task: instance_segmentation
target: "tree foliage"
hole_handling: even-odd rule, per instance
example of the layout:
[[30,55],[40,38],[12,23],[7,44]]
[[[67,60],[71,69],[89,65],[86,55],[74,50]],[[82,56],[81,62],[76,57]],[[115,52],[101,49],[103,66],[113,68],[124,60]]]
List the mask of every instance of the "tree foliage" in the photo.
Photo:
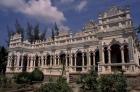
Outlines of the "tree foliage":
[[19,73],[15,75],[14,74],[13,80],[14,78],[15,83],[20,84],[25,84],[30,82],[31,81],[30,78],[30,73],[26,72],[23,72]]
[[56,23],[55,23],[52,29],[52,35],[51,36],[53,41],[54,39],[56,38],[54,37],[59,35],[59,29]]
[[99,87],[99,92],[127,92],[126,87],[127,89],[127,85],[125,76],[121,74],[112,74],[110,75],[104,75],[100,76],[99,81],[98,79]]
[[8,53],[5,47],[3,46],[1,47],[0,48],[0,74],[5,74],[7,62],[7,57],[8,59],[7,55],[8,57]]
[[97,72],[96,72],[92,69],[89,74],[82,75],[80,79],[79,81],[78,79],[78,83],[82,85],[82,87],[83,91],[90,90],[96,92],[97,92],[98,85],[97,78],[98,77]]
[[29,41],[29,42],[33,43],[32,42],[38,41],[36,40],[42,40],[40,41],[46,40],[46,34],[47,30],[45,28],[44,32],[41,33],[40,29],[39,24],[37,24],[33,27],[29,22],[27,25],[27,30],[26,28],[27,32],[26,33],[28,34],[26,34]]
[[5,76],[1,75],[0,76],[0,88],[6,88],[11,86],[12,82],[13,81],[9,78]]
[[31,81],[43,81],[44,77],[44,75],[42,71],[41,71],[37,68],[36,68],[31,72],[30,77]]
[[61,77],[55,82],[51,81],[50,82],[43,85],[37,90],[35,91],[38,92],[72,92],[71,88],[67,85],[69,84],[67,83],[65,78]]
[[18,84],[23,84],[35,82],[39,81],[43,81],[44,77],[44,76],[43,72],[36,68],[30,73],[26,72],[22,72],[17,74],[13,77],[15,82]]
[[80,80],[77,82],[82,85],[82,88],[84,92],[88,91],[95,92],[127,92],[126,87],[127,89],[127,84],[125,76],[124,76],[123,72],[121,73],[117,73],[106,75],[97,75],[97,72],[96,72],[92,69],[89,74],[88,74],[81,76]]

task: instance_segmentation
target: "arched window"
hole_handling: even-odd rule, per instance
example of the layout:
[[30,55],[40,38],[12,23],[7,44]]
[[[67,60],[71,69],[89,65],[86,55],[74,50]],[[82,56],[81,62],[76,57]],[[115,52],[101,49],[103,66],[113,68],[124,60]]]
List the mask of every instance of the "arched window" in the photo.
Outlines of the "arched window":
[[22,63],[22,55],[20,55],[19,64],[20,67],[22,65],[21,61]]
[[92,53],[91,51],[90,56],[91,65],[94,65],[93,60],[93,51]]
[[82,66],[81,68],[82,64],[82,52],[78,51],[76,55],[76,71],[82,71]]
[[120,45],[116,44],[113,44],[111,47],[111,63],[121,63],[122,62],[121,55]]
[[[122,63],[122,58],[121,54],[120,45],[116,44],[113,44],[111,47],[111,63]],[[117,71],[122,69],[122,66],[111,66],[111,71]]]
[[15,57],[14,53],[11,57],[11,70],[14,70],[15,66]]
[[95,71],[98,71],[98,67],[99,57],[100,59],[99,54],[99,49],[96,49],[95,54]]
[[35,61],[35,67],[38,67],[39,60],[39,56],[37,55],[36,54]]
[[63,52],[61,55],[60,53],[60,61],[62,65],[65,65],[66,61],[66,56]]
[[108,62],[108,51],[106,46],[104,49],[104,56],[105,64],[109,63]]
[[69,60],[69,53],[67,56],[67,65],[69,66],[70,61]]
[[47,65],[50,65],[50,55],[47,55]]
[[72,61],[74,67],[75,65],[75,56],[73,52],[72,57]]
[[84,66],[88,65],[87,64],[87,55],[85,51],[84,53]]
[[27,69],[27,64],[28,56],[26,55],[24,55],[23,60],[23,66],[22,70],[24,73]]
[[129,61],[129,53],[128,46],[126,44],[124,47],[124,59],[125,63],[128,63]]

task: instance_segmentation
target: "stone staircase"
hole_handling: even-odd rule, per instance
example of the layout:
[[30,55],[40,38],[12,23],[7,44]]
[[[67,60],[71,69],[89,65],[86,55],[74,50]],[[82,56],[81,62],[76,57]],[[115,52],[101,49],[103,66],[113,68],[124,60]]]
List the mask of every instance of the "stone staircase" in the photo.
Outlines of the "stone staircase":
[[69,75],[69,83],[74,83],[76,81],[74,77],[71,75]]

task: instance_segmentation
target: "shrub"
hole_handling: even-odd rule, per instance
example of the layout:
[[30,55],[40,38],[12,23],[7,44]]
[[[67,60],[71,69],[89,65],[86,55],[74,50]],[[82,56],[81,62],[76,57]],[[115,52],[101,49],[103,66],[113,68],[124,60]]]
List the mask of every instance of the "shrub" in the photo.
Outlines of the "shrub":
[[84,90],[82,91],[90,90],[96,92],[97,90],[98,85],[97,80],[97,76],[98,78],[97,72],[96,72],[92,69],[89,74],[83,75],[81,77],[78,81],[78,82],[76,83],[81,84],[82,87],[80,87]]
[[42,71],[41,71],[37,68],[36,68],[31,72],[30,77],[31,81],[43,81],[44,79],[44,75]]
[[2,76],[1,74],[0,79],[0,88],[5,88],[10,87],[12,83],[11,79],[6,77],[7,76]]
[[56,82],[52,81],[50,81],[50,82],[43,85],[37,90],[34,92],[72,92],[71,88],[69,87],[67,82],[66,81],[63,77],[60,77]]
[[26,72],[22,72],[17,74],[14,76],[14,81],[18,84],[22,84],[29,83],[31,81],[30,78],[30,73]]
[[99,85],[99,92],[128,92],[126,90],[127,86],[126,79],[124,76],[125,75],[119,74],[113,74],[109,75],[106,75],[100,76],[99,81],[98,79]]

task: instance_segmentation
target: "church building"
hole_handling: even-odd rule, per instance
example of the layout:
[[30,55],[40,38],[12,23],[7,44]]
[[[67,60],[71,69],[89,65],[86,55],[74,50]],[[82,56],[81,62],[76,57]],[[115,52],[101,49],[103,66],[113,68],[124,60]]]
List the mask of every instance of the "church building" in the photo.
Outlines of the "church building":
[[10,43],[8,51],[8,60],[6,72],[8,74],[12,74],[19,73],[24,71],[31,72],[36,68],[38,68],[43,72],[45,76],[59,76],[61,75],[63,70],[64,70],[64,75],[67,79],[68,83],[72,81],[73,76],[84,74],[89,72],[89,70],[94,68],[98,73],[99,74],[110,74],[117,71],[123,70],[124,74],[131,75],[136,75],[140,74],[140,52],[139,43],[138,39],[137,34],[134,29],[133,22],[131,17],[130,10],[129,8],[123,8],[115,6],[114,6],[109,9],[99,14],[97,21],[91,20],[86,24],[80,32],[75,33],[69,32],[71,31],[60,30],[58,35],[54,36],[54,38],[50,37],[49,37],[44,41],[38,41],[31,43],[27,40],[22,40],[22,36],[20,33],[16,33],[10,37]]

